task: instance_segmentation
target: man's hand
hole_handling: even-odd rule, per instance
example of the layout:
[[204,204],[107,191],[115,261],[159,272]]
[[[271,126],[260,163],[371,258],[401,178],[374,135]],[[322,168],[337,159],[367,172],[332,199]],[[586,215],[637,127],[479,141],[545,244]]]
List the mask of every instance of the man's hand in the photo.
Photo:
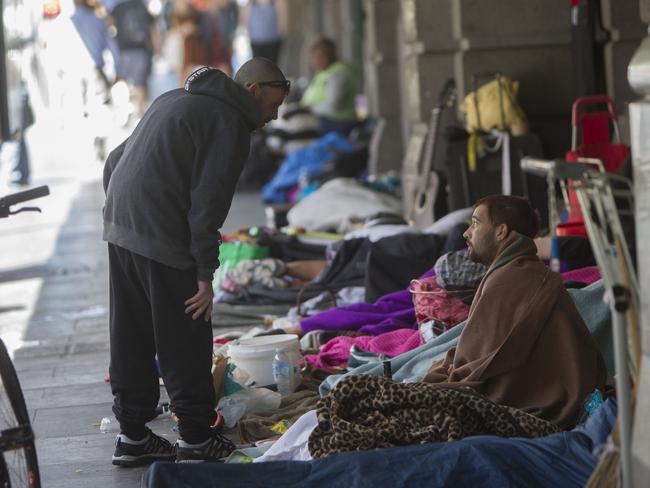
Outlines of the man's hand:
[[196,294],[184,302],[186,314],[192,314],[192,319],[196,320],[203,316],[205,322],[209,321],[212,312],[214,292],[213,291],[211,282],[201,281],[197,281],[198,289]]

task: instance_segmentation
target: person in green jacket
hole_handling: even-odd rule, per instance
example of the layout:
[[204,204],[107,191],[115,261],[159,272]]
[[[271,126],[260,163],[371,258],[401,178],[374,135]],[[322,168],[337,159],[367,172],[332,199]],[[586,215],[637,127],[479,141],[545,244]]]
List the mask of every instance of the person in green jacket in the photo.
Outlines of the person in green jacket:
[[358,92],[359,79],[356,68],[348,63],[338,60],[335,43],[326,37],[319,37],[311,45],[308,51],[311,63],[317,73],[308,86],[301,100],[302,105],[309,107],[319,119],[322,133],[335,131],[347,135],[358,122],[355,107],[355,99]]

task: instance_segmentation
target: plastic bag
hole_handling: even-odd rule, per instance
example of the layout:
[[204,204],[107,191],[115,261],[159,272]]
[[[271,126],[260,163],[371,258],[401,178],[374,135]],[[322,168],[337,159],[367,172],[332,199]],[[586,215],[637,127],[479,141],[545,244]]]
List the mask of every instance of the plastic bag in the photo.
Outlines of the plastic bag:
[[234,371],[236,370],[236,366],[230,362],[226,368],[225,373],[223,379],[223,396],[227,397],[232,395],[243,389],[243,387],[234,377]]
[[234,427],[236,424],[245,414],[262,412],[275,410],[279,408],[281,401],[281,394],[265,388],[245,388],[233,394],[221,398],[217,406],[217,410],[223,415],[225,425],[230,428]]
[[247,406],[249,399],[247,395],[238,392],[234,394],[222,397],[219,401],[217,407],[217,411],[219,411],[223,417],[225,425],[229,428],[234,427],[239,420],[245,415]]
[[280,407],[281,399],[280,393],[271,390],[267,388],[253,388],[244,390],[250,399],[247,408],[247,413],[255,413],[276,410]]

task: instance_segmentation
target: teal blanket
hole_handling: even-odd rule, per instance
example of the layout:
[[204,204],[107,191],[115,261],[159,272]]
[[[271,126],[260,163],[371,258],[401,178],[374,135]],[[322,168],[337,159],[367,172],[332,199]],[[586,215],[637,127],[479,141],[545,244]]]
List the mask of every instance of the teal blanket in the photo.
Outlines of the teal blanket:
[[[577,308],[595,340],[600,351],[603,356],[608,372],[614,373],[614,366],[610,312],[608,307],[603,301],[604,287],[602,279],[582,289],[570,289],[569,293],[573,298]],[[391,360],[393,379],[398,382],[414,382],[422,378],[435,360],[442,359],[448,350],[456,345],[466,322],[462,322],[433,340],[415,349],[396,357]],[[371,363],[359,367],[343,375],[333,375],[326,378],[321,384],[319,389],[321,396],[325,396],[342,377],[355,374],[362,374],[379,375],[383,374],[383,367],[381,363]]]

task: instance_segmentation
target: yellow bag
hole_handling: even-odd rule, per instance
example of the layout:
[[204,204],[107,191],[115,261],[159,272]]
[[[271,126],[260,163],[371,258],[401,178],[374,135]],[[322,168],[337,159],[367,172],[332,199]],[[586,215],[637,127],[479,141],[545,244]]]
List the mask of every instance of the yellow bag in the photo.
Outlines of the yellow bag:
[[215,392],[217,401],[221,398],[223,385],[224,376],[228,363],[228,358],[220,355],[214,357],[212,366],[211,371],[213,379],[213,385]]
[[496,79],[483,85],[476,90],[467,94],[459,108],[465,115],[467,133],[471,133],[477,130],[489,131],[494,128],[503,130],[508,129],[513,136],[524,134],[528,132],[528,123],[524,113],[517,101],[518,83],[503,75],[497,75]]

